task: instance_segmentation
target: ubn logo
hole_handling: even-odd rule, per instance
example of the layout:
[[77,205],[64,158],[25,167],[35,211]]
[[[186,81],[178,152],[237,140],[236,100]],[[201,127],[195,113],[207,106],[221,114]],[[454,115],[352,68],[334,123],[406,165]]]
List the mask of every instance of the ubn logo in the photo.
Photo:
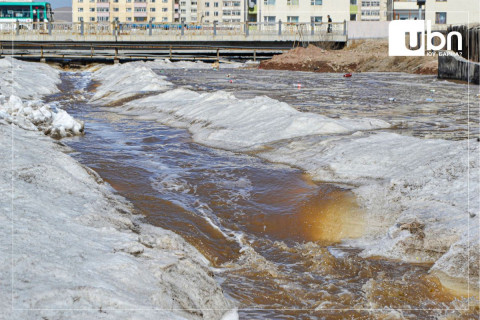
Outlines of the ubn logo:
[[[426,51],[435,51],[443,49],[447,43],[447,50],[451,50],[452,40],[452,36],[457,36],[458,42],[458,50],[462,51],[462,35],[458,32],[451,32],[447,35],[447,39],[441,32],[431,32],[431,21],[426,21],[426,31],[425,28],[425,20],[396,20],[389,23],[389,56],[424,56]],[[409,48],[406,47],[406,32],[410,35]],[[433,38],[438,38],[440,43],[436,45],[432,44]],[[425,39],[425,32],[426,34],[426,42]]]

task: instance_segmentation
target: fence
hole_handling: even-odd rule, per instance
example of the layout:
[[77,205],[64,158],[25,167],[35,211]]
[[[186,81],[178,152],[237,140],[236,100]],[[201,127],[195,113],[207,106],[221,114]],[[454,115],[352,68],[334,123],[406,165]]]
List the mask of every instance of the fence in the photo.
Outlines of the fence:
[[51,23],[26,23],[17,21],[16,23],[0,23],[0,34],[27,35],[37,34],[40,35],[111,35],[115,36],[132,35],[152,36],[161,35],[188,36],[204,35],[205,36],[221,36],[225,35],[238,36],[262,35],[279,36],[287,35],[300,37],[299,38],[318,35],[346,35],[346,22],[320,23],[284,23],[280,21],[275,23],[252,23],[248,22],[242,23],[229,23],[221,22],[193,24],[155,24],[153,23],[141,24],[86,22],[64,23],[55,22]]
[[457,51],[463,57],[468,60],[476,62],[480,62],[480,26],[473,27],[463,26],[450,26],[447,30],[447,32],[455,31],[460,33],[462,36],[462,51],[458,51],[458,41],[457,37],[452,37],[452,50]]

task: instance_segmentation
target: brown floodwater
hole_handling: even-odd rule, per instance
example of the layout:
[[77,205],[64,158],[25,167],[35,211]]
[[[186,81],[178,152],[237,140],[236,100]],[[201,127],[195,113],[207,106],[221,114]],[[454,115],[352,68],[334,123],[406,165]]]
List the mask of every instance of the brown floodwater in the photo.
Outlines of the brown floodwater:
[[78,99],[80,84],[86,85],[88,81],[86,74],[68,73],[63,75],[63,93],[50,97],[50,101],[57,101],[72,115],[86,122],[86,136],[63,140],[75,150],[74,157],[97,172],[121,195],[128,199],[149,223],[171,230],[180,235],[204,254],[214,267],[216,277],[227,295],[236,301],[241,319],[335,319],[456,318],[478,318],[478,309],[470,308],[440,285],[438,279],[428,273],[430,265],[405,263],[378,258],[362,258],[360,249],[343,245],[341,239],[360,237],[364,230],[363,211],[348,186],[315,183],[300,170],[277,164],[268,163],[253,156],[213,149],[194,143],[186,130],[168,127],[152,121],[143,121],[116,114]]

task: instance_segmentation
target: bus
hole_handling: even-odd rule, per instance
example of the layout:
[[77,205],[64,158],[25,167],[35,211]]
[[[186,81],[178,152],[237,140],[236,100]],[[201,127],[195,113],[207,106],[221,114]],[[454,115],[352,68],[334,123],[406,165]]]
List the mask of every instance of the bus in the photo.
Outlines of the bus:
[[38,23],[44,23],[53,22],[53,14],[50,3],[46,2],[0,2],[0,23],[8,22],[10,23],[14,23],[18,21],[20,24],[20,28],[26,28],[30,29],[35,27]]

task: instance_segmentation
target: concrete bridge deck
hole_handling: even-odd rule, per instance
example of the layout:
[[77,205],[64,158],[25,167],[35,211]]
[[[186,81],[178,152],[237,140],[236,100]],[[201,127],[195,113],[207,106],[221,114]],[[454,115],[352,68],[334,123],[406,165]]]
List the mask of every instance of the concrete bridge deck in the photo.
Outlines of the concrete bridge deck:
[[220,59],[220,56],[262,58],[300,45],[304,46],[310,43],[328,43],[342,46],[347,40],[346,22],[329,24],[315,23],[308,24],[300,23],[253,24],[249,23],[218,23],[189,25],[181,24],[152,24],[83,23],[48,23],[26,24],[18,23],[0,23],[0,55],[32,56],[42,59],[50,57],[65,57],[89,58],[100,57],[117,59],[139,57],[147,58],[152,57],[202,59]]

